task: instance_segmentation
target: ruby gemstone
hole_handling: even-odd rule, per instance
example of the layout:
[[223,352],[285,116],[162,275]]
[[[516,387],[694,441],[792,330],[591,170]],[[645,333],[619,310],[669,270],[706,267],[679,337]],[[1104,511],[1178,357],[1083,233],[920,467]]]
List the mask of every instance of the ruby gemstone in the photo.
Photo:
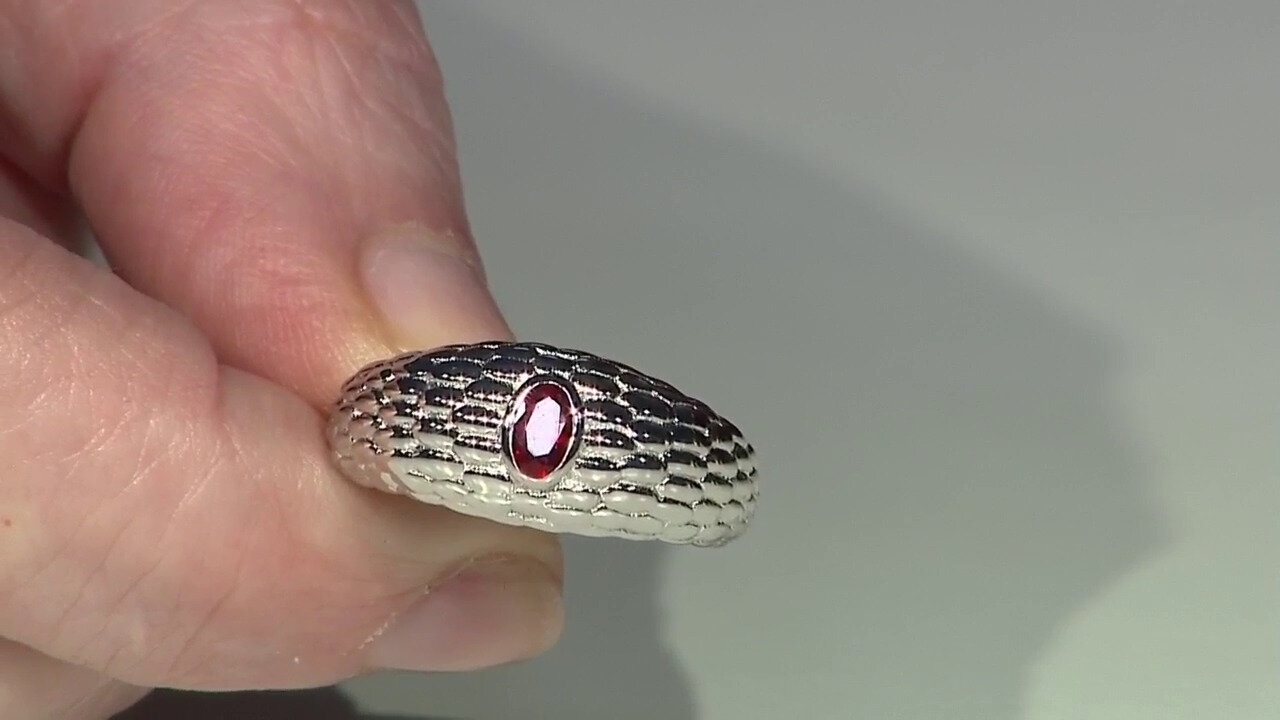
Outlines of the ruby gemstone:
[[531,480],[543,480],[562,466],[571,448],[576,430],[576,407],[568,391],[557,382],[541,381],[528,386],[515,397],[509,441],[510,456],[517,470]]

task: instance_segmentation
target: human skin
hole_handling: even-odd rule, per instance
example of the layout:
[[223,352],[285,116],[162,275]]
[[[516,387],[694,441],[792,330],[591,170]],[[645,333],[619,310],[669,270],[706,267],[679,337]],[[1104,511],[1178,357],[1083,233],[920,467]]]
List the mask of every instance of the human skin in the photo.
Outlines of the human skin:
[[[355,486],[330,465],[323,435],[324,410],[345,378],[365,363],[408,349],[511,336],[487,289],[466,221],[441,77],[411,3],[362,0],[0,0],[0,637],[0,718],[103,718],[157,686],[209,689],[300,687],[330,683],[372,669],[464,670],[524,657],[549,647],[561,629],[561,555],[553,535],[483,521]],[[108,272],[73,253],[81,217],[87,220],[112,267]]]

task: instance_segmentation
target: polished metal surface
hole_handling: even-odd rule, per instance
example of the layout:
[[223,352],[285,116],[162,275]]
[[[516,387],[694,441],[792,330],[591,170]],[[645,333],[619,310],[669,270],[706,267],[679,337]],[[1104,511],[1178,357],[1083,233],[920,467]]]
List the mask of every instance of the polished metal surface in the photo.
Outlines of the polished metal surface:
[[[339,466],[355,482],[496,521],[550,531],[711,546],[724,544],[744,531],[755,512],[758,490],[753,448],[733,424],[666,383],[624,365],[588,353],[535,343],[488,342],[407,353],[365,367],[347,382],[330,418],[329,438]],[[511,434],[523,388],[549,382],[569,390],[572,406],[572,440],[563,461],[545,478],[530,477],[512,457]]]

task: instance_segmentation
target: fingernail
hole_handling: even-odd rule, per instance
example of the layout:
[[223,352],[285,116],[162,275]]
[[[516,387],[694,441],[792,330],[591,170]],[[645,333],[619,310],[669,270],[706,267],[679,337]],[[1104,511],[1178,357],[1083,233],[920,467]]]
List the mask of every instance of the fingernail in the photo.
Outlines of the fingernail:
[[487,288],[479,263],[466,240],[458,235],[437,233],[415,223],[390,228],[370,238],[361,249],[360,272],[368,295],[386,323],[392,344],[406,348],[428,348],[450,343],[510,338],[510,332]]
[[475,563],[446,579],[396,618],[369,646],[367,661],[379,668],[425,671],[470,670],[528,657],[548,649],[559,636],[563,615],[559,578],[546,565],[524,558],[504,558]]

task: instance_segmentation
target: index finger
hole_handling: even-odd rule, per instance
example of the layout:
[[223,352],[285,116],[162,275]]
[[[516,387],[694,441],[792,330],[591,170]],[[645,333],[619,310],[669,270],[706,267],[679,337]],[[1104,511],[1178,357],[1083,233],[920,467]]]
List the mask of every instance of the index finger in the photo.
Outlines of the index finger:
[[484,284],[463,209],[452,135],[439,72],[411,2],[205,2],[174,5],[166,0],[50,3],[10,0],[16,62],[0,67],[0,97],[8,108],[9,146],[23,148],[15,159],[28,173],[56,187],[63,180],[82,205],[115,271],[134,286],[187,313],[211,341],[221,360],[284,384],[317,405],[327,403],[350,371],[397,348],[509,336]]

